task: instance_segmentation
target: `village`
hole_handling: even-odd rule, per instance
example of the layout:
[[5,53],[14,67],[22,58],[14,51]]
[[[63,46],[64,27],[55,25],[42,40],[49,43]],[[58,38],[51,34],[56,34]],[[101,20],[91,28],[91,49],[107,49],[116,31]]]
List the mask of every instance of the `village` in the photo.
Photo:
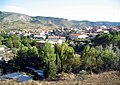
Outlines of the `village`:
[[[49,42],[52,46],[53,48],[55,44],[59,43],[60,45],[64,42],[71,40],[72,41],[77,41],[78,43],[78,44],[82,42],[85,42],[92,39],[96,37],[96,35],[100,34],[101,33],[109,33],[111,31],[118,31],[119,33],[119,27],[109,27],[111,28],[104,26],[94,28],[96,27],[93,27],[77,29],[69,29],[62,26],[60,29],[45,31],[46,30],[42,31],[31,31],[33,30],[25,31],[11,31],[6,34],[6,35],[10,36],[8,35],[16,35],[18,37],[25,36],[30,38],[31,39],[36,41],[35,45],[36,45],[37,49],[38,48],[44,44],[45,42]],[[31,72],[33,77],[25,75],[23,72],[23,74],[18,71],[13,73],[10,72],[13,72],[9,70],[11,70],[11,68],[7,66],[7,68],[8,68],[6,72],[4,72],[4,64],[8,65],[10,64],[10,60],[15,56],[13,53],[11,48],[3,48],[5,47],[1,45],[0,48],[0,67],[1,67],[0,71],[0,75],[4,75],[0,78],[0,80],[13,79],[17,79],[15,78],[19,79],[16,81],[22,82],[33,79],[36,79],[36,75],[37,77],[37,79],[44,79],[45,78],[44,73],[44,71],[42,70],[35,70],[34,68],[28,67],[24,67],[26,68],[26,72],[31,74]],[[69,44],[70,46],[72,42],[69,42]]]
[[8,35],[13,34],[14,34],[19,37],[22,35],[25,36],[30,37],[32,39],[37,40],[36,46],[40,46],[38,45],[46,42],[46,40],[52,44],[58,43],[62,44],[62,42],[65,42],[67,38],[68,39],[74,40],[81,39],[85,39],[96,38],[94,37],[100,33],[109,33],[111,31],[115,31],[119,32],[120,31],[119,27],[115,26],[108,27],[104,26],[96,27],[90,27],[86,28],[88,27],[84,28],[86,27],[80,28],[67,28],[63,26],[61,28],[53,30],[43,30],[41,31],[35,30],[21,31],[23,32],[19,31],[12,31],[8,32]]

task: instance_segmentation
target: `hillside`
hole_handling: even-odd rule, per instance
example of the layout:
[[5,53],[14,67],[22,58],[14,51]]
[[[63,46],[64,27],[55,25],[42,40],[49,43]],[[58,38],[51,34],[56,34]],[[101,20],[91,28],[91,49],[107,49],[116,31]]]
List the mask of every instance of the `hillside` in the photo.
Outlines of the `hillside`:
[[[28,81],[24,83],[19,83],[15,81],[11,80],[3,81],[0,82],[0,85],[4,85],[2,84],[7,85],[120,85],[120,73],[117,71],[108,71],[110,72],[106,72],[99,74],[88,75],[87,79],[86,79],[82,81],[78,81],[80,82],[76,81],[76,78],[72,75],[68,75],[65,80],[53,81]],[[71,76],[73,77],[70,77]]]
[[63,26],[67,28],[76,28],[87,27],[102,26],[104,25],[108,27],[113,26],[120,26],[120,22],[104,22],[106,21],[96,22],[87,21],[83,20],[85,21],[80,21],[72,20],[70,21],[66,19],[62,18],[47,17],[39,16],[30,16],[23,14],[16,13],[10,12],[1,12],[0,10],[0,28],[3,29],[21,29],[19,30],[24,29],[34,29],[41,30],[45,29],[43,30],[57,29],[61,28]]
[[117,71],[108,71],[110,72],[106,72],[99,74],[88,75],[85,80],[82,80],[78,81],[80,82],[76,81],[76,77],[74,77],[71,75],[69,75],[67,79],[62,81],[58,81],[54,82],[56,81],[46,82],[47,83],[42,85],[120,85],[120,73]]
[[0,12],[0,28],[3,29],[29,29],[44,30],[42,29],[46,30],[55,29],[61,28],[61,26],[64,26],[70,28],[68,27],[72,27],[72,23],[67,20],[68,19],[58,18],[49,17],[35,16],[36,17],[26,15],[24,14],[15,13],[11,12]]

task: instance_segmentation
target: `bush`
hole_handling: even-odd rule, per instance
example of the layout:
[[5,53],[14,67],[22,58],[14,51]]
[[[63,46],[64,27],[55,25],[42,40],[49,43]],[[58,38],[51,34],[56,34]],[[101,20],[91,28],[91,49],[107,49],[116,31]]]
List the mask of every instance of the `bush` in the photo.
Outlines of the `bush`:
[[78,81],[82,81],[86,79],[87,79],[87,72],[84,70],[80,71],[80,72],[76,77],[77,81],[80,82]]

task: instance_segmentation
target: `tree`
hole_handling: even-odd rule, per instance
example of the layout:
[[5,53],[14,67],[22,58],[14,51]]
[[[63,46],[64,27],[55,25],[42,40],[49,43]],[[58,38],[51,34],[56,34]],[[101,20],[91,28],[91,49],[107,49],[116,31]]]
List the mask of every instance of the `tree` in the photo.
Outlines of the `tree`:
[[27,52],[28,56],[29,57],[33,57],[38,56],[38,50],[34,45],[33,47],[29,47]]
[[30,46],[30,39],[26,38],[25,38],[21,40],[21,43],[25,46]]
[[0,41],[0,45],[2,45],[2,41]]
[[30,44],[31,46],[35,46],[36,44],[36,40],[31,40]]
[[41,67],[42,68],[42,66],[41,66],[43,61],[39,58],[38,50],[35,46],[31,47],[32,46],[28,47],[27,55],[27,59],[26,60],[27,66],[32,67],[37,69]]
[[16,34],[12,34],[7,37],[12,40],[16,40],[20,41],[20,38],[15,35]]
[[113,44],[113,46],[119,46],[120,38],[120,33],[116,32],[111,32],[108,34],[105,33],[99,34],[95,37],[93,41],[94,41],[94,44],[99,46],[100,45],[104,46],[105,48],[106,45],[110,45]]
[[10,48],[13,48],[13,43],[11,39],[7,38],[6,41],[6,46]]
[[58,71],[59,72],[61,68],[61,61],[60,56],[61,52],[60,48],[61,50],[61,45],[58,43],[54,45],[56,46],[54,47],[56,56],[56,61],[55,61]]
[[110,37],[111,37],[110,34],[101,33],[103,34],[98,34],[94,39],[94,44],[96,45],[100,45],[105,46],[109,44],[111,42]]
[[120,49],[117,47],[115,51],[117,57],[115,63],[115,65],[116,69],[120,71]]
[[33,41],[33,43],[30,41],[32,40],[27,37],[22,35],[21,36],[21,43],[25,46],[30,46],[30,44],[35,44],[34,43]]
[[18,66],[23,69],[28,66],[29,67],[36,68],[37,69],[41,67],[42,68],[43,61],[39,58],[38,51],[39,50],[35,47],[30,47],[32,46],[28,47],[23,46],[19,49],[21,50],[18,50],[17,55],[14,61],[15,61],[15,65]]
[[5,38],[6,37],[6,33],[3,29],[1,32],[1,36]]
[[12,52],[13,54],[17,54],[17,49],[16,48],[12,48]]
[[113,46],[118,46],[119,48],[120,42],[120,33],[117,32],[113,34],[113,36],[112,40]]
[[0,38],[0,45],[4,44],[2,43],[4,39],[1,35]]
[[73,71],[79,71],[81,63],[81,60],[79,55],[75,55],[75,56],[72,61]]
[[25,67],[26,66],[28,65],[26,65],[28,61],[27,62],[27,57],[28,53],[27,55],[28,48],[24,46],[22,46],[21,45],[20,50],[17,51],[17,55],[14,60],[15,67],[16,66],[20,68],[18,69],[21,69]]
[[98,54],[97,50],[93,47],[90,47],[88,44],[84,49],[81,56],[82,61],[87,69],[88,67],[89,69],[91,74],[92,74],[92,70],[97,67],[97,62],[96,61]]
[[[52,48],[51,44],[47,42],[45,44],[39,48],[39,55],[43,60],[45,63],[45,65],[48,77],[55,77],[56,70],[55,66],[56,68],[55,64],[56,56],[54,52],[54,48]],[[55,75],[52,75],[53,74]]]
[[13,40],[13,47],[18,48],[20,48],[21,44],[22,43],[18,40]]
[[72,63],[71,63],[74,56],[74,49],[71,47],[67,45],[69,44],[63,43],[62,45],[58,44],[55,45],[55,51],[56,55],[57,59],[56,57],[56,62],[57,66],[59,66],[58,70],[61,72],[63,71],[70,72],[72,69]]
[[1,35],[0,37],[0,41],[4,40],[4,39]]
[[46,40],[50,37],[49,36],[47,33],[46,37],[45,41]]
[[63,65],[63,71],[67,72],[71,72],[72,70],[72,63],[71,63],[74,57],[74,49],[72,47],[68,46],[68,44],[62,46],[65,46],[65,48],[63,47],[65,49],[61,49],[64,51],[62,55],[64,56],[62,61]]
[[[6,38],[5,39],[5,43],[7,47],[11,48],[15,47],[16,48],[20,48],[21,45],[20,38],[15,35],[16,34],[12,34],[10,35]],[[4,44],[4,43],[3,42],[3,44]]]
[[109,70],[113,68],[114,67],[114,63],[117,58],[116,53],[114,52],[112,47],[107,47],[103,52],[102,61],[103,59],[104,65],[105,70]]

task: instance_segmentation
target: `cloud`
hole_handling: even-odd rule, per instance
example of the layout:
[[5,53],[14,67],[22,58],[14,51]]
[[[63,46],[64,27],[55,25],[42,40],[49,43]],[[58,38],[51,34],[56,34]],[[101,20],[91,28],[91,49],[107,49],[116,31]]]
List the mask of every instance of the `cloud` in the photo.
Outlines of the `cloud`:
[[20,12],[24,12],[28,9],[22,7],[14,6],[5,6],[5,10],[9,11]]

